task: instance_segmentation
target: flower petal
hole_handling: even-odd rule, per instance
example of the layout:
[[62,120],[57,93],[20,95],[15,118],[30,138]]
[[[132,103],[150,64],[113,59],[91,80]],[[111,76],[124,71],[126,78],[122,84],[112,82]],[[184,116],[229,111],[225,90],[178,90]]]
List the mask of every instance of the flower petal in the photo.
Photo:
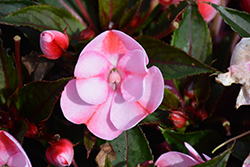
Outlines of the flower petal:
[[21,153],[19,152],[15,154],[10,157],[7,163],[8,166],[13,167],[19,167],[17,166],[24,167],[29,167],[28,163],[25,158],[25,156]]
[[156,110],[161,103],[163,98],[164,90],[164,82],[163,77],[160,71],[157,67],[153,66],[149,69],[148,68],[148,73],[145,78],[145,90],[142,98],[138,101],[142,107],[143,106],[146,109],[151,113]]
[[191,166],[199,164],[196,160],[189,156],[185,154],[179,152],[171,151],[161,155],[157,160],[155,164],[158,167],[182,167]]
[[122,130],[127,130],[133,127],[141,120],[147,116],[150,112],[143,107],[137,102],[131,102],[124,100],[124,99],[121,93],[118,91],[116,93],[112,103],[111,111],[110,116],[111,121],[117,129]]
[[237,109],[242,105],[250,105],[250,83],[248,84],[246,83],[245,85],[241,87],[239,94],[236,101],[236,109]]
[[139,50],[136,50],[129,52],[120,59],[117,65],[117,68],[122,75],[123,80],[121,84],[121,91],[124,99],[128,101],[137,101],[142,97],[144,89],[144,78],[147,73],[147,70],[145,62],[145,56],[146,56],[143,51]]
[[9,158],[15,154],[19,153],[22,154],[22,158],[26,161],[27,165],[27,167],[31,167],[32,166],[29,159],[27,155],[20,144],[12,135],[7,132],[3,130],[0,130],[0,156],[3,162],[7,163]]
[[99,105],[94,114],[92,118],[86,124],[89,130],[96,136],[105,140],[112,140],[118,136],[122,133],[122,130],[118,130],[113,124],[110,119],[110,112],[111,102],[113,98],[113,94],[110,94],[109,97],[106,102],[102,103],[104,104]]
[[207,23],[211,21],[215,16],[217,13],[217,11],[210,5],[206,3],[203,2],[209,2],[219,5],[221,1],[222,0],[198,0],[198,7],[200,12],[204,19]]
[[113,67],[113,65],[103,56],[96,52],[89,52],[80,57],[77,64],[76,65],[74,75],[75,73],[77,91],[82,100],[88,103],[93,104],[100,104],[104,102],[107,98],[108,94],[108,88],[109,90],[107,78],[109,73]]
[[70,81],[69,81],[67,85],[65,87],[63,93],[62,91],[61,99],[60,103],[62,111],[66,119],[76,124],[86,123],[92,116],[98,106],[92,105],[85,102],[80,98],[76,89],[76,80],[74,79]]
[[201,163],[205,162],[204,161],[200,156],[196,150],[190,145],[188,143],[184,142],[185,146],[188,150],[190,155],[195,159]]

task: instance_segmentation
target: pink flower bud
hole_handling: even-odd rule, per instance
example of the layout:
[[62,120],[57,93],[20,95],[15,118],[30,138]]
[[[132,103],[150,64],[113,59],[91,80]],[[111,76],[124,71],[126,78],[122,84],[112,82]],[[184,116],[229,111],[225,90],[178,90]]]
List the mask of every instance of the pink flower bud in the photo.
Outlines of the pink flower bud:
[[40,46],[42,51],[44,55],[40,55],[43,57],[47,57],[45,58],[53,60],[57,59],[63,55],[64,52],[65,54],[67,47],[68,49],[69,44],[68,35],[67,37],[66,28],[63,33],[60,32],[55,30],[51,30],[43,31],[40,35]]
[[46,153],[46,158],[49,163],[55,166],[70,166],[71,162],[72,164],[74,154],[73,145],[68,139],[60,139],[59,141],[51,142],[50,141],[50,146],[47,148]]
[[171,117],[172,118],[170,118],[175,126],[175,127],[180,128],[184,127],[186,124],[188,119],[187,117],[183,112],[179,111],[172,111],[171,115],[170,113]]

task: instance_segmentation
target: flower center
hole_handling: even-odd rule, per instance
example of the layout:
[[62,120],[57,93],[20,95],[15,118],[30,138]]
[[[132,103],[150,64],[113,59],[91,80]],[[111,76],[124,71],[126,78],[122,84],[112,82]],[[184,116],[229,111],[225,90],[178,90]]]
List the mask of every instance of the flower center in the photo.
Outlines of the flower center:
[[112,84],[114,92],[117,88],[117,83],[118,85],[121,81],[121,76],[116,69],[112,69],[108,77],[108,83],[111,84]]

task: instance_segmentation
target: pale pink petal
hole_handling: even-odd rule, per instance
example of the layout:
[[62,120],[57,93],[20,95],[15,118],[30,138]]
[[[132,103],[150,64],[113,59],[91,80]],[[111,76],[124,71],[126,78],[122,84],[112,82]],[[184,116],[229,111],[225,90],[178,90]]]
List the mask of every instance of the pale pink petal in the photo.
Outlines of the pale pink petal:
[[7,163],[8,166],[11,167],[29,167],[28,162],[27,163],[25,156],[21,153],[19,152],[15,154],[10,157]]
[[164,82],[163,77],[160,71],[157,67],[153,66],[148,70],[148,73],[145,78],[145,88],[143,96],[143,97],[137,102],[151,113],[155,111],[161,103],[163,98],[164,90]]
[[86,124],[89,130],[96,136],[105,140],[112,140],[118,136],[122,133],[122,130],[118,130],[113,124],[110,119],[110,112],[111,102],[113,98],[113,94],[110,93],[109,97],[106,102],[102,103],[104,104],[99,105],[91,119]]
[[143,51],[139,50],[136,50],[129,52],[120,59],[117,65],[117,69],[122,75],[123,80],[121,84],[121,91],[124,99],[128,101],[137,101],[142,97],[144,89],[144,78],[147,73],[147,70],[145,62],[145,56],[146,56]]
[[62,92],[60,104],[64,115],[68,120],[76,124],[86,123],[92,116],[98,107],[99,106],[89,104],[85,102],[80,98],[76,89],[76,80],[74,79],[70,81],[69,81],[67,85],[65,87],[63,92]]
[[96,52],[87,52],[89,53],[85,53],[82,57],[80,57],[76,65],[74,73],[77,81],[76,82],[76,86],[78,93],[82,100],[88,103],[93,104],[100,104],[104,102],[107,98],[108,94],[108,76],[113,67],[113,66],[105,57],[100,54]]
[[161,155],[157,160],[155,164],[158,167],[186,167],[196,165],[200,163],[196,161],[196,160],[189,156],[185,154],[173,151],[171,151]]
[[142,106],[137,102],[131,102],[124,100],[124,99],[122,95],[119,91],[117,91],[113,100],[111,110],[110,116],[111,121],[117,129],[122,130],[127,130],[133,127],[141,120],[147,116],[150,112]]
[[3,130],[0,130],[0,156],[2,160],[3,161],[7,163],[9,158],[13,155],[19,153],[23,155],[23,157],[27,163],[27,166],[30,167],[32,166],[29,159],[27,155],[20,144],[12,135],[7,132]]
[[202,154],[206,160],[207,161],[211,160],[211,158],[207,155],[203,153]]
[[197,152],[192,146],[185,142],[184,143],[185,145],[188,150],[190,155],[195,159],[201,163],[205,162],[204,161]]
[[0,166],[2,166],[6,164],[6,162],[4,162],[0,157]]
[[[239,94],[236,101],[236,106],[237,110],[241,105],[250,105],[250,83],[247,83],[245,85],[241,87]],[[248,81],[250,82],[250,80]]]
[[248,156],[244,161],[242,167],[250,167],[250,153]]

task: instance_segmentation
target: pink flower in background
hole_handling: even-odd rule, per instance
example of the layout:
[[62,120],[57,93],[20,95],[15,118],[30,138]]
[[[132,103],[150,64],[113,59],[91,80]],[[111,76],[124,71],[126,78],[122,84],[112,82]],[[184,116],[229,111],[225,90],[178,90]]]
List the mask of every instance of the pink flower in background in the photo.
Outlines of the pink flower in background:
[[59,167],[66,166],[70,166],[73,160],[74,154],[73,144],[67,139],[63,139],[63,138],[58,141],[52,142],[50,142],[50,146],[47,148],[46,153],[46,158],[49,163],[55,166],[61,166]]
[[55,30],[51,30],[43,31],[40,35],[40,46],[42,51],[44,55],[39,55],[48,59],[54,60],[60,58],[66,51],[69,45],[69,41],[68,36],[65,28],[64,33]]
[[3,130],[0,130],[0,166],[2,166],[6,165],[10,167],[18,167],[16,166],[25,167],[32,167],[31,163],[27,155],[18,141],[11,135],[7,132]]
[[160,104],[163,98],[164,88],[163,78],[159,69],[154,66],[148,69],[146,67],[149,61],[146,53],[139,43],[124,33],[116,30],[106,31],[99,35],[86,46],[81,53],[75,68],[74,74],[76,78],[69,82],[62,93],[61,102],[61,106],[64,116],[70,121],[77,124],[85,123],[90,131],[98,137],[103,139],[110,140],[114,139],[124,131],[134,127],[140,121],[155,110]]
[[250,53],[250,46],[249,48],[250,42],[250,38],[242,38],[240,42],[236,45],[232,54],[230,62],[230,66],[228,69],[229,72],[220,74],[217,76],[216,81],[223,84],[225,86],[229,86],[234,83],[239,84],[243,85],[242,86],[236,101],[236,106],[237,110],[241,105],[250,105]]
[[159,3],[163,5],[170,5],[180,1],[181,0],[159,0]]
[[[205,162],[196,151],[192,146],[185,142],[186,143],[184,143],[189,152],[189,153],[191,156],[184,154],[180,152],[174,151],[170,151],[161,155],[157,160],[155,164],[158,167],[187,167],[196,165]],[[207,161],[211,159],[211,158],[204,154],[203,155]]]
[[201,14],[206,22],[210,22],[215,16],[217,13],[217,11],[210,5],[206,3],[203,2],[210,2],[215,4],[220,5],[221,1],[222,0],[198,0],[198,7]]

